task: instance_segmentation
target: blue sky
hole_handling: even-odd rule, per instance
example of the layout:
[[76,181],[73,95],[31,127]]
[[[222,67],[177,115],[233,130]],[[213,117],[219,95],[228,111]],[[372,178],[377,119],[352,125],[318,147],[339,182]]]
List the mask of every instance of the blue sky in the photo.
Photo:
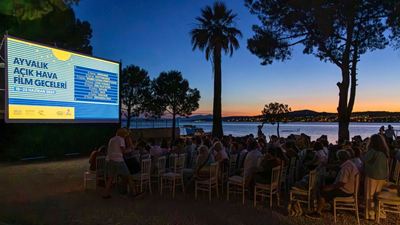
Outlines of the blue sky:
[[[94,55],[115,60],[122,60],[123,65],[134,64],[147,70],[152,77],[156,77],[161,71],[178,70],[182,72],[185,78],[189,80],[191,86],[199,89],[202,96],[198,113],[208,113],[212,111],[213,80],[211,63],[205,60],[204,53],[197,50],[193,52],[191,46],[189,32],[195,25],[195,17],[200,15],[200,9],[215,2],[211,0],[161,0],[145,1],[139,0],[129,1],[81,0],[78,6],[74,7],[78,19],[90,21],[93,31],[91,42],[94,49]],[[241,47],[234,53],[233,57],[224,56],[222,60],[222,68],[223,84],[222,91],[223,115],[254,115],[259,113],[265,104],[274,101],[289,104],[293,110],[306,109],[334,112],[337,106],[338,91],[336,84],[340,79],[340,70],[332,64],[322,62],[313,56],[303,55],[300,48],[295,49],[292,60],[284,62],[275,62],[271,65],[261,66],[258,58],[250,53],[246,47],[247,39],[252,36],[251,25],[258,23],[257,18],[249,13],[242,0],[230,0],[225,2],[229,8],[238,14],[237,27],[243,32],[243,37],[240,41]],[[395,51],[389,48],[362,55],[359,65],[359,83],[355,107],[355,111],[374,110],[400,111],[400,50]]]

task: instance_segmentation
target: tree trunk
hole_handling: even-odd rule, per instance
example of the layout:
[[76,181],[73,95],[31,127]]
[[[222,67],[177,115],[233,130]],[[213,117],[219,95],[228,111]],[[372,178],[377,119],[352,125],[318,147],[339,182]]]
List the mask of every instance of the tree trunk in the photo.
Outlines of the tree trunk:
[[214,82],[214,89],[213,110],[213,121],[212,136],[215,137],[221,138],[223,135],[222,121],[221,98],[222,82],[221,78],[222,74],[221,69],[221,49],[219,48],[215,48],[213,52]]
[[348,112],[348,100],[349,82],[350,74],[347,66],[346,66],[342,68],[342,82],[337,84],[339,88],[339,95],[338,116],[339,127],[338,132],[338,139],[339,143],[343,143],[343,141],[348,140],[349,140],[349,129],[350,117],[351,113]]
[[175,140],[175,135],[176,131],[175,133],[176,125],[176,115],[175,113],[171,114],[173,115],[172,128],[172,133],[171,138],[172,136],[172,140],[171,144],[173,144]]
[[280,125],[278,121],[277,123],[277,134],[278,138],[280,138],[280,134],[279,131]]

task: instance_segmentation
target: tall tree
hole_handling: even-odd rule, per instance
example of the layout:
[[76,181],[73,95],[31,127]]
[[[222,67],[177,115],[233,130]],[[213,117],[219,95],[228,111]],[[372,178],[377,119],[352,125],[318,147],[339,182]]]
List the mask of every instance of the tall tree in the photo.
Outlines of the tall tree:
[[340,0],[336,1],[330,0],[313,1],[303,0],[294,1],[286,0],[279,1],[271,0],[246,0],[246,5],[252,13],[258,16],[261,24],[253,26],[254,36],[248,40],[248,47],[251,52],[261,58],[263,65],[271,64],[274,60],[284,61],[291,58],[292,46],[303,45],[303,54],[311,54],[326,62],[330,62],[338,66],[341,71],[341,81],[337,83],[339,91],[338,115],[339,125],[338,140],[349,140],[349,123],[355,100],[357,81],[357,68],[360,56],[368,51],[385,48],[391,41],[398,44],[400,31],[400,2],[395,0]]
[[242,33],[235,27],[235,20],[237,15],[227,8],[225,4],[221,2],[215,2],[213,7],[207,6],[201,10],[201,16],[196,18],[197,25],[190,32],[193,51],[198,48],[198,49],[205,52],[205,56],[207,61],[211,58],[214,75],[214,88],[213,111],[213,122],[212,135],[216,137],[222,137],[223,135],[221,110],[222,112],[221,100],[222,82],[221,78],[222,74],[221,67],[221,54],[222,50],[231,56],[235,50],[239,48],[239,43],[236,37],[242,37]]
[[200,92],[195,88],[194,89],[190,88],[189,83],[186,79],[183,79],[181,72],[177,71],[170,71],[168,72],[162,72],[152,83],[154,103],[156,103],[161,112],[167,112],[171,114],[173,123],[172,126],[172,139],[175,140],[176,120],[176,116],[186,116],[191,115],[192,112],[198,109],[199,105],[200,96]]
[[263,110],[261,112],[263,116],[263,123],[268,122],[272,124],[277,124],[277,136],[280,137],[280,133],[279,130],[280,126],[280,122],[284,122],[286,118],[287,112],[288,114],[291,110],[291,109],[287,104],[283,104],[275,102],[274,103],[270,103],[265,105]]
[[142,113],[146,112],[148,104],[151,100],[151,84],[149,76],[147,71],[137,66],[133,65],[129,65],[122,70],[122,79],[121,93],[122,109],[127,121],[126,127],[129,128],[130,126],[132,116],[138,116]]

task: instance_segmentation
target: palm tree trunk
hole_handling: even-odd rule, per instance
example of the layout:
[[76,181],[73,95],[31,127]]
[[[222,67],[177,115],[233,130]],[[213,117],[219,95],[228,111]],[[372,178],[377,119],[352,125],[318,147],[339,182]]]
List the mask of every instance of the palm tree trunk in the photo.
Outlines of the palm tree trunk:
[[221,138],[223,136],[222,119],[222,115],[221,96],[222,85],[221,58],[221,48],[216,47],[213,52],[214,82],[214,89],[213,110],[213,121],[212,136]]

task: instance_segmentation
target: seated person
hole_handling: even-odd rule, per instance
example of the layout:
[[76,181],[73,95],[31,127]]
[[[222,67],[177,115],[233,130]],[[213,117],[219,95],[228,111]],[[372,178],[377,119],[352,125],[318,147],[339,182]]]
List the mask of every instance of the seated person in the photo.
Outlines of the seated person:
[[281,160],[267,153],[263,158],[257,171],[254,175],[254,184],[251,185],[254,187],[255,183],[270,184],[272,173],[272,169],[277,166],[281,165]]
[[323,187],[318,200],[317,210],[316,211],[306,215],[307,217],[316,219],[321,218],[321,214],[326,202],[331,201],[337,197],[348,197],[353,195],[355,191],[354,188],[355,177],[359,172],[355,164],[351,160],[350,154],[346,150],[342,150],[337,153],[338,158],[341,163],[341,168],[338,174],[334,183]]
[[200,179],[205,179],[209,178],[209,167],[211,164],[215,162],[213,154],[210,152],[209,151],[207,146],[203,145],[199,147],[199,153],[196,166],[195,165],[195,170],[194,177]]
[[221,162],[225,160],[229,160],[228,155],[221,142],[217,141],[219,142],[215,142],[212,149],[213,149],[214,152],[213,153],[216,161]]
[[105,156],[106,154],[106,148],[104,145],[96,149],[96,148],[92,151],[90,156],[89,159],[90,168],[88,168],[92,171],[96,171],[96,158],[99,156]]
[[244,160],[244,164],[243,168],[244,172],[243,171],[243,176],[246,181],[247,185],[250,183],[248,183],[252,178],[252,177],[257,170],[258,168],[258,159],[263,156],[258,147],[259,147],[257,141],[253,138],[249,138],[247,142],[247,148],[249,151],[246,156]]

